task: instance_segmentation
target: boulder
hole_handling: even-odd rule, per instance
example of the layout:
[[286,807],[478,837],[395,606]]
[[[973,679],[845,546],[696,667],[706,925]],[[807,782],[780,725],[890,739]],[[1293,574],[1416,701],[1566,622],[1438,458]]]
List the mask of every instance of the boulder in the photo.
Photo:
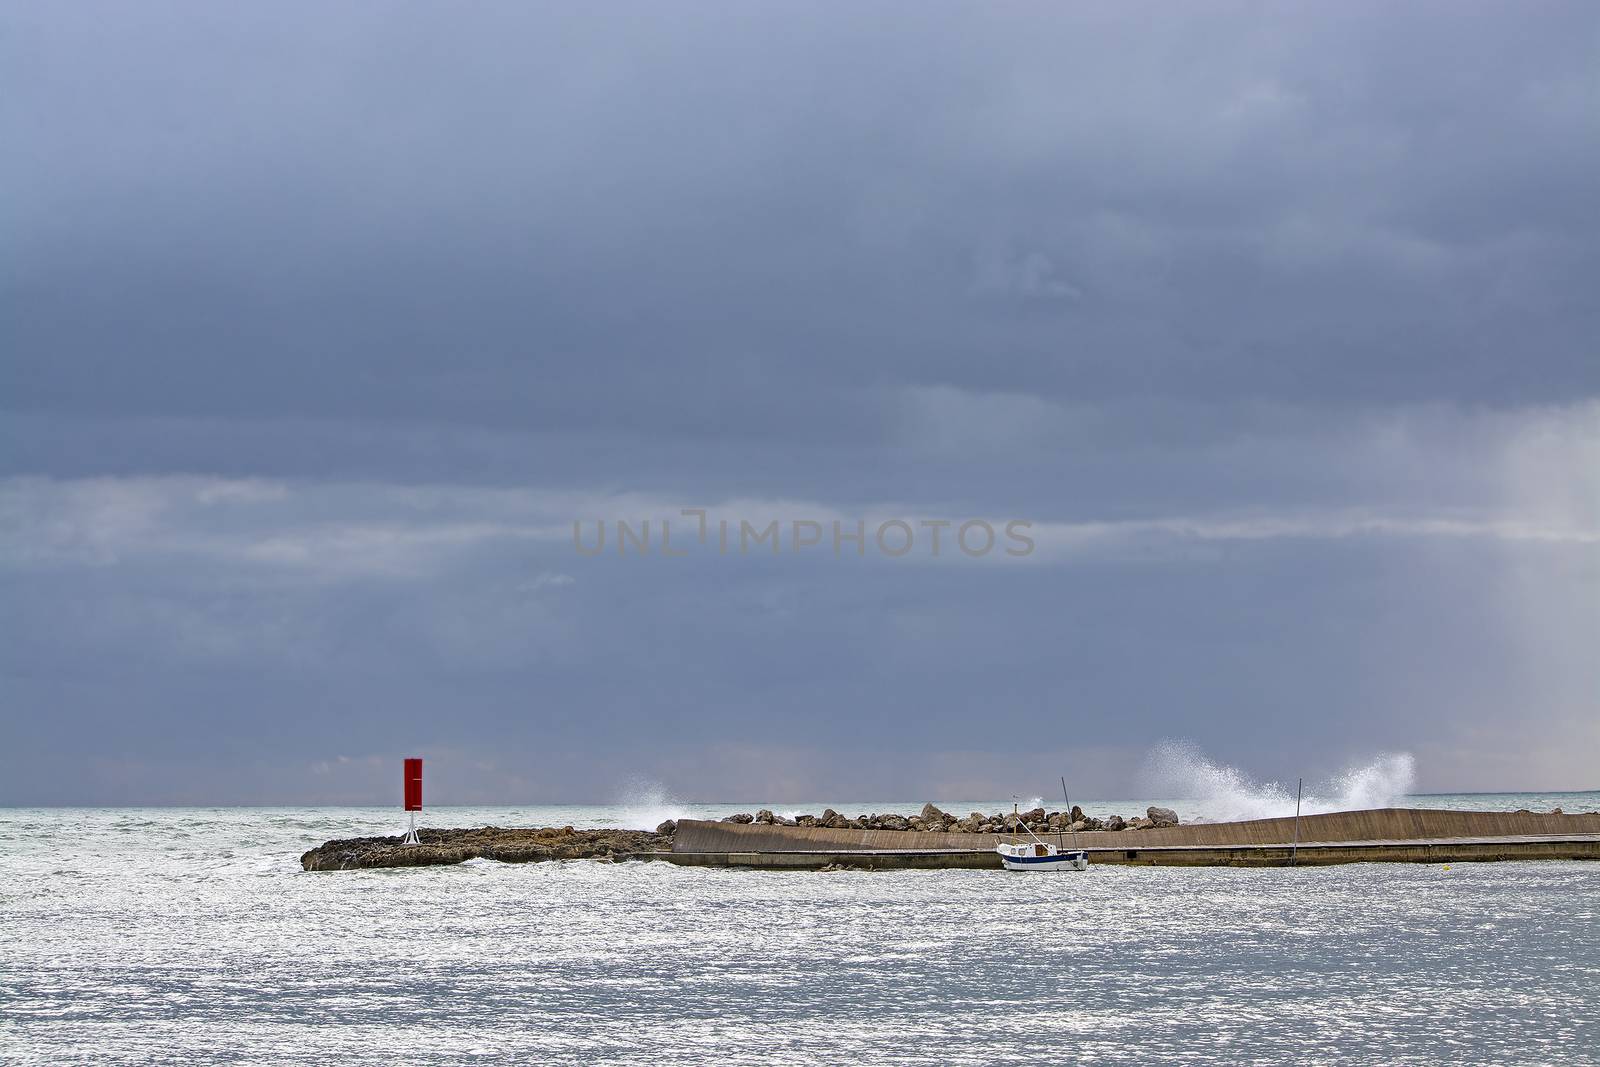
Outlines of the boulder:
[[1070,829],[1074,832],[1084,831],[1088,829],[1088,825],[1086,821],[1082,820],[1077,820],[1070,824]]
[[1070,813],[1070,821],[1075,822],[1084,821],[1085,814],[1082,808],[1078,805],[1072,805]]
[[767,809],[762,809],[754,815],[754,824],[770,825],[774,824],[776,820],[773,812]]
[[1156,827],[1175,826],[1179,824],[1179,817],[1173,809],[1151,806],[1147,810],[1146,815],[1151,824]]
[[655,832],[662,835],[670,835],[675,834],[677,825],[675,820],[668,819],[658,825]]
[[943,822],[948,818],[947,814],[931,803],[925,803],[920,812],[920,817],[925,821],[934,821]]
[[1038,807],[1021,813],[1021,817],[1023,821],[1031,825],[1036,825],[1044,822],[1046,815],[1045,810],[1041,807]]
[[1119,831],[1125,829],[1126,825],[1124,818],[1119,814],[1114,814],[1106,819],[1104,823],[1104,829],[1108,831]]
[[824,825],[834,819],[839,817],[839,813],[830,807],[825,809],[817,818],[817,822]]
[[747,813],[738,813],[722,818],[722,822],[742,824],[751,824],[754,820],[753,816]]
[[1151,827],[1153,824],[1149,818],[1136,818],[1131,820],[1126,824],[1126,828],[1131,829],[1142,829]]

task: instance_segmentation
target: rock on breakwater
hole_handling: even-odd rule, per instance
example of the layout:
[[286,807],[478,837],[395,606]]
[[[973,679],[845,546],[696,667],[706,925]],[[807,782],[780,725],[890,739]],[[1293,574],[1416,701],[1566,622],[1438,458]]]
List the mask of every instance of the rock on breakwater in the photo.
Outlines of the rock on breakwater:
[[[1047,811],[1041,807],[1014,814],[972,812],[964,817],[945,812],[929,802],[915,815],[871,814],[846,817],[830,807],[815,815],[780,816],[765,808],[755,813],[740,813],[724,817],[721,822],[744,824],[922,832],[989,834],[1011,832],[1018,822],[1037,832],[1087,831],[1162,828],[1179,825],[1179,816],[1172,809],[1150,806],[1144,815],[1126,819],[1119,814],[1103,819],[1086,816],[1080,807],[1074,805],[1069,812]],[[665,823],[659,829],[664,830],[670,825]]]
[[300,856],[303,871],[324,871],[454,864],[480,857],[509,862],[531,862],[567,859],[617,860],[634,854],[671,850],[671,833],[610,829],[578,829],[568,826],[536,828],[419,829],[420,844],[404,845],[400,837],[372,837],[332,840]]

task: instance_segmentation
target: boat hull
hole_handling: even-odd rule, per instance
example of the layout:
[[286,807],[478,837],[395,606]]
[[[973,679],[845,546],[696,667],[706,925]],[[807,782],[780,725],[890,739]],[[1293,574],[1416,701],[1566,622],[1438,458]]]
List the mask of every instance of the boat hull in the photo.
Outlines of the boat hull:
[[1042,856],[1017,856],[1002,854],[1001,859],[1006,870],[1027,873],[1037,873],[1067,871],[1082,871],[1087,869],[1088,863],[1087,854],[1081,851]]

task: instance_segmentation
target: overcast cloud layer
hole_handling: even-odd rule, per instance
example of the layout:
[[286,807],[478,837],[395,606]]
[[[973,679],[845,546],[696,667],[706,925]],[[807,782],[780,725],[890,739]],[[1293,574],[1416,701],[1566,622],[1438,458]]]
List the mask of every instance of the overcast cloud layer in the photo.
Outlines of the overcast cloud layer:
[[[1081,795],[1120,796],[1152,743],[1181,736],[1256,776],[1316,778],[1385,749],[1415,752],[1422,789],[1595,788],[1600,726],[1600,9],[1591,4],[1343,6],[637,5],[590,15],[568,5],[36,4],[0,10],[0,597],[0,803],[391,801],[396,758],[424,753],[439,803],[606,799],[641,777],[695,799],[965,798],[1040,791],[1066,772]],[[689,506],[737,521],[1032,521],[1027,557],[811,552],[586,557],[573,549],[572,522],[681,518]]]

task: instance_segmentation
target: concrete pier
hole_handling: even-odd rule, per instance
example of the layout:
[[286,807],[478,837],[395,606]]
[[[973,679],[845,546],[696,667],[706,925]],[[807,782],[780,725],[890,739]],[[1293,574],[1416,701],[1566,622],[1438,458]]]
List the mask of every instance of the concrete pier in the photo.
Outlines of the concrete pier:
[[[1293,844],[1295,819],[1269,819],[1126,831],[1041,836],[1088,852],[1091,864],[1183,866],[1288,866],[1292,850],[1296,866],[1363,862],[1412,862],[1435,863],[1510,860],[1600,859],[1600,814],[1472,812],[1425,809],[1377,809],[1306,816],[1300,820],[1298,845]],[[683,820],[679,822],[668,859],[677,864],[782,869],[837,867],[872,869],[1000,868],[995,845],[1009,837],[997,835],[792,827]]]

